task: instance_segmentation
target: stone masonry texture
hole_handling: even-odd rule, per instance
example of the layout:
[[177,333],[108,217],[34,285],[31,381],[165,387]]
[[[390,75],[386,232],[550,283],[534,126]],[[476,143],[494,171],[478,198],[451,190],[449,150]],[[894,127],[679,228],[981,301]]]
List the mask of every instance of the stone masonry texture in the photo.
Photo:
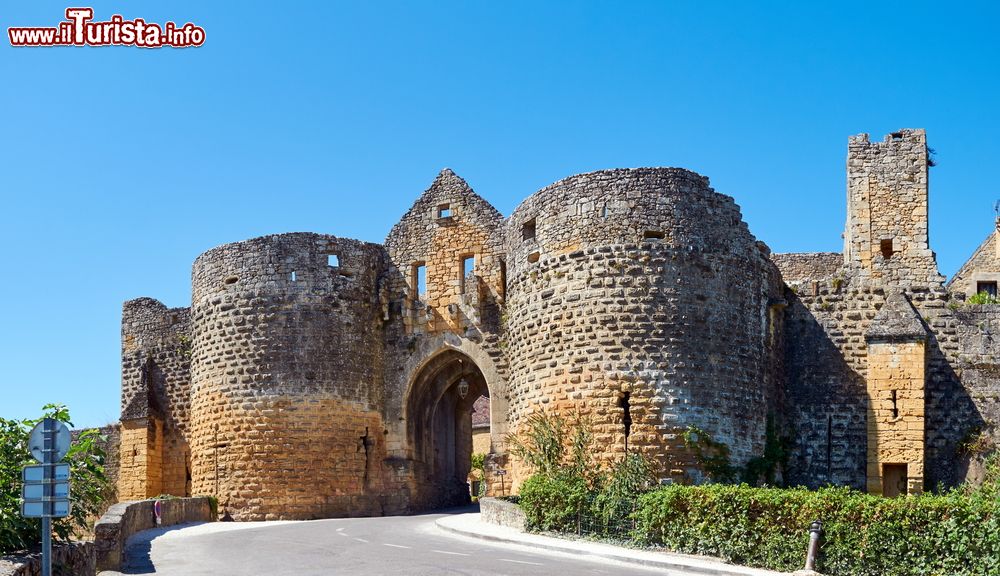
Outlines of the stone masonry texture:
[[706,472],[683,441],[683,432],[697,428],[728,448],[732,464],[741,465],[763,454],[769,420],[790,448],[783,481],[812,487],[832,483],[892,495],[889,485],[912,493],[975,478],[978,455],[968,447],[994,441],[1000,410],[1000,306],[964,304],[970,284],[1000,276],[1000,251],[993,233],[948,286],[938,271],[928,236],[928,150],[923,130],[902,130],[873,143],[866,134],[849,138],[847,164],[848,213],[844,253],[774,254],[750,233],[733,198],[712,190],[706,177],[678,168],[618,169],[571,176],[530,195],[506,218],[449,169],[443,170],[379,245],[314,233],[278,234],[220,246],[199,256],[193,266],[191,307],[171,309],[148,297],[125,302],[122,318],[122,418],[119,428],[118,490],[122,500],[167,494],[217,496],[221,513],[240,519],[296,519],[409,512],[467,501],[471,452],[486,451],[488,494],[510,493],[531,472],[508,451],[510,434],[520,434],[531,415],[543,412],[589,423],[595,436],[595,458],[608,463],[631,451],[647,455],[663,482],[701,482]]

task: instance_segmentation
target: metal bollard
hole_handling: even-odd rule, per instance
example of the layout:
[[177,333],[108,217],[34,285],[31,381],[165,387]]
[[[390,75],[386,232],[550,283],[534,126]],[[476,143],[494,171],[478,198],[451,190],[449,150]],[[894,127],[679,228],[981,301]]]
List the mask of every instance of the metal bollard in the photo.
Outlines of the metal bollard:
[[810,539],[805,566],[805,571],[815,571],[816,560],[818,556],[819,548],[819,544],[822,534],[822,522],[818,519],[811,523],[809,530],[810,532]]

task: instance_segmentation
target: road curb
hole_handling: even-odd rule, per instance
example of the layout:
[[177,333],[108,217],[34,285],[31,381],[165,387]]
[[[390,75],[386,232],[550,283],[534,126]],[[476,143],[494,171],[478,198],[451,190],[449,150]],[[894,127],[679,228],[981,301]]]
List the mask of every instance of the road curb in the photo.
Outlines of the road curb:
[[623,548],[621,552],[607,550],[589,550],[570,545],[571,541],[562,541],[557,538],[531,534],[531,539],[479,531],[458,525],[454,522],[449,522],[453,517],[438,518],[435,523],[438,528],[456,535],[494,542],[512,544],[586,557],[599,558],[634,565],[671,570],[680,570],[690,574],[703,574],[707,576],[778,576],[784,573],[725,564],[720,561],[693,559],[667,555],[663,558],[651,558],[632,556],[628,554],[629,549]]

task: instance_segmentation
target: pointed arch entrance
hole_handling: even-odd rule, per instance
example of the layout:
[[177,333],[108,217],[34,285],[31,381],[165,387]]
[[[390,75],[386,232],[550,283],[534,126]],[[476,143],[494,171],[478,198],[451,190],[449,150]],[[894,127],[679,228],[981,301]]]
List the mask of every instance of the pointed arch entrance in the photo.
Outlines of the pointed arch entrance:
[[487,380],[482,371],[469,356],[457,350],[448,349],[432,357],[419,368],[411,382],[406,402],[407,433],[415,470],[426,507],[436,507],[462,504],[470,501],[467,481],[471,467],[473,405],[480,396],[490,396]]

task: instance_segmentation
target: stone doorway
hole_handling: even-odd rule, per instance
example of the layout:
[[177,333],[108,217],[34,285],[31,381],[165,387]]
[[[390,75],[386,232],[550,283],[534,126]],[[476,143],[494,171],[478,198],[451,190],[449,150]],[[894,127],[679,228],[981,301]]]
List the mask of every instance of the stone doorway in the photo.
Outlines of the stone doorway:
[[883,496],[890,497],[895,497],[907,494],[907,485],[908,481],[906,464],[883,464]]
[[470,357],[455,350],[447,350],[431,358],[417,373],[412,382],[406,404],[407,431],[414,469],[420,490],[420,499],[425,507],[441,507],[469,503],[470,495],[468,482],[473,448],[473,414],[475,402],[482,396],[489,396],[489,388],[483,373]]

